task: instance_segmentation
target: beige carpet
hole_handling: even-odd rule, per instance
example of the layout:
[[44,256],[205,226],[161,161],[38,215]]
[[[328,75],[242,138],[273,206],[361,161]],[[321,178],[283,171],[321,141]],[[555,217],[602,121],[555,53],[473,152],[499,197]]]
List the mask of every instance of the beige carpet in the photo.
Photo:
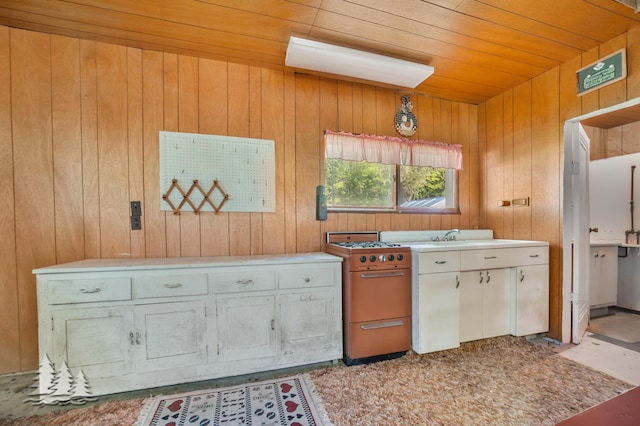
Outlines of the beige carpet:
[[[314,370],[309,373],[321,398],[330,419],[335,426],[396,425],[471,425],[475,426],[490,425],[551,425],[630,389],[630,385],[559,356],[555,353],[552,345],[542,341],[531,343],[522,338],[503,337],[465,344],[459,349],[424,355],[409,354],[400,359],[362,366],[347,367],[342,365]],[[127,401],[111,402],[61,413],[12,421],[0,421],[0,425],[22,426],[37,425],[60,426],[64,425],[101,426],[131,425],[135,422],[144,403],[141,399]]]
[[614,315],[599,317],[591,320],[587,330],[593,333],[603,335],[609,337],[628,343],[633,343],[640,342],[640,315],[621,311],[615,311]]

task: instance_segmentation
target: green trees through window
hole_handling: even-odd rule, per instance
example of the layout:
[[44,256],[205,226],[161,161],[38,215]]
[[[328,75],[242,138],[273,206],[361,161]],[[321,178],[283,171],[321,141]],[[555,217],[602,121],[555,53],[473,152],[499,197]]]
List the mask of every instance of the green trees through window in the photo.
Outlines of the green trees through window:
[[327,159],[325,165],[325,172],[326,180],[325,184],[328,207],[336,209],[362,208],[393,209],[428,210],[449,209],[453,206],[457,207],[457,201],[455,191],[449,190],[456,185],[447,184],[447,180],[454,181],[456,174],[443,168],[420,167],[387,165],[363,161],[359,162],[336,159]]

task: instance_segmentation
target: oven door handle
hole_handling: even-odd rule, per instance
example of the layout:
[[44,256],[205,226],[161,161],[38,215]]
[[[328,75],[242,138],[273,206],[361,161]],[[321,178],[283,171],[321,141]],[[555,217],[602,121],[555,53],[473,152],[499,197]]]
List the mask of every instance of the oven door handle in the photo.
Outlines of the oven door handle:
[[394,321],[390,321],[372,324],[364,324],[359,327],[363,330],[367,330],[392,327],[404,325],[404,321],[400,320],[396,320]]
[[402,271],[391,271],[389,272],[381,272],[367,273],[363,273],[359,276],[362,278],[380,278],[393,277],[404,276],[406,272]]

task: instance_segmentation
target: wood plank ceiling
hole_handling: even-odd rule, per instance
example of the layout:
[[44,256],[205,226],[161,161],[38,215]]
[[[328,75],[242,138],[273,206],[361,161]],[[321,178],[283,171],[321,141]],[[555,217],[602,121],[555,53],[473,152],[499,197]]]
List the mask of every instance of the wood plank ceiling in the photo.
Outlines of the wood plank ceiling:
[[131,46],[283,69],[287,44],[290,36],[302,37],[428,64],[435,66],[435,73],[413,91],[449,100],[478,104],[609,40],[640,24],[640,17],[632,9],[613,0],[405,0],[401,2],[390,0],[261,0],[240,1],[220,0],[0,0],[0,24],[9,26]]

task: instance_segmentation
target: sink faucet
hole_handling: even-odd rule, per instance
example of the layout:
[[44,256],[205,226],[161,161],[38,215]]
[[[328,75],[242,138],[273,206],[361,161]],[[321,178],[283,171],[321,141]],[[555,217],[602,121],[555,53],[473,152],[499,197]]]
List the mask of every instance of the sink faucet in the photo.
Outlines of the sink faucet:
[[450,235],[456,233],[460,234],[460,233],[459,229],[453,229],[451,230],[446,232],[443,237],[442,240],[445,241],[451,241],[456,240],[456,239],[455,235]]

